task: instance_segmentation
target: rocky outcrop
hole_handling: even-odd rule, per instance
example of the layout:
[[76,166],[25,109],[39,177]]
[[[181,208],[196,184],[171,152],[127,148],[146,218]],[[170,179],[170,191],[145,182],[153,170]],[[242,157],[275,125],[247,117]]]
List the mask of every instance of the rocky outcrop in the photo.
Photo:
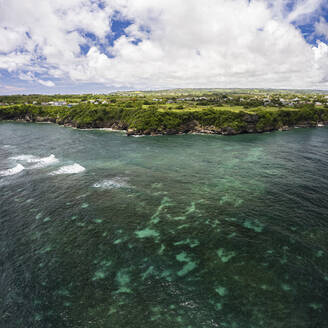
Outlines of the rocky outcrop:
[[290,127],[288,126],[281,126],[283,127],[279,128],[279,131],[286,131],[290,130]]
[[194,120],[185,123],[175,128],[167,128],[139,130],[128,126],[127,123],[120,121],[109,121],[111,122],[96,121],[89,123],[77,123],[66,119],[49,117],[26,115],[20,118],[16,118],[16,121],[31,122],[54,123],[68,127],[72,127],[81,129],[100,128],[109,128],[115,130],[122,130],[126,131],[127,136],[140,135],[148,135],[152,136],[165,135],[190,134],[218,134],[230,136],[245,133],[257,133],[268,132],[277,130],[282,131],[287,131],[294,127],[301,128],[328,126],[328,121],[321,121],[317,122],[311,121],[303,121],[292,126],[284,125],[278,128],[274,126],[265,126],[262,128],[258,126],[259,117],[256,115],[247,114],[243,117],[245,124],[240,124],[240,128],[236,128],[231,126],[217,127],[213,125],[205,126],[200,124],[198,121]]

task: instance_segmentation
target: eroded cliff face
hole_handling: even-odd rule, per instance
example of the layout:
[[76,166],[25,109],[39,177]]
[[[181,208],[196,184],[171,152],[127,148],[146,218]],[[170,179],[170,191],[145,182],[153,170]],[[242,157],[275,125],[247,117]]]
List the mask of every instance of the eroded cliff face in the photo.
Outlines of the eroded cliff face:
[[231,126],[217,127],[213,125],[202,125],[197,121],[192,121],[182,125],[179,127],[174,129],[156,130],[139,130],[131,128],[127,129],[127,136],[136,135],[164,135],[185,134],[189,133],[202,134],[211,134],[232,135],[236,135],[246,133],[260,133],[274,131],[287,131],[293,128],[300,128],[319,127],[328,126],[328,121],[320,121],[316,122],[312,121],[302,121],[296,124],[290,125],[283,125],[277,126],[269,125],[262,127],[258,127],[259,117],[256,115],[245,115],[244,125],[238,128]]
[[[284,131],[294,127],[311,127],[328,125],[328,109],[321,112],[308,113],[305,120],[304,115],[291,119],[291,114],[286,110],[281,112],[243,113],[230,112],[218,113],[209,112],[210,118],[206,117],[206,111],[179,117],[177,113],[154,113],[156,120],[150,124],[149,121],[152,117],[153,113],[146,112],[147,115],[139,115],[128,120],[124,119],[120,117],[116,119],[90,119],[86,121],[77,119],[68,115],[66,117],[43,115],[33,115],[33,113],[23,113],[17,112],[17,115],[10,117],[9,120],[29,122],[48,122],[81,129],[96,128],[109,128],[115,130],[123,130],[127,131],[127,135],[168,135],[192,133],[207,134],[235,135],[243,133],[259,133],[273,131],[277,130]],[[173,120],[175,124],[168,124]]]

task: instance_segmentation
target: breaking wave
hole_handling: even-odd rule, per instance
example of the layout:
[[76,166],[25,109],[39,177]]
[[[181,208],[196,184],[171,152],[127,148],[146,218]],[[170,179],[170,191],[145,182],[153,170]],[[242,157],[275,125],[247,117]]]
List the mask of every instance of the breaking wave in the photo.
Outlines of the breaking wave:
[[54,156],[56,155],[51,154],[50,156],[42,158],[38,158],[32,159],[28,162],[33,163],[38,163],[31,168],[40,168],[48,166],[59,162],[59,160]]
[[46,157],[39,157],[32,155],[22,155],[11,157],[10,158],[10,159],[18,161],[23,161],[27,163],[37,163],[33,166],[29,168],[40,168],[48,166],[56,163],[60,161],[54,156],[56,155],[51,154],[50,156]]
[[86,170],[85,169],[83,166],[82,166],[76,163],[72,165],[70,165],[64,166],[55,171],[51,172],[50,175],[71,174],[75,174],[80,173]]
[[0,176],[8,176],[17,174],[24,170],[24,166],[20,164],[19,164],[13,168],[1,171],[0,172]]

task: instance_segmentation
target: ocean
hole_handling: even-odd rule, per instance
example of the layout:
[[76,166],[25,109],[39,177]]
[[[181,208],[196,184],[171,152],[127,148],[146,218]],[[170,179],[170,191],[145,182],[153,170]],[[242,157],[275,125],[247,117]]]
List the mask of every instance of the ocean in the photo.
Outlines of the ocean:
[[97,327],[124,328],[134,327],[203,328],[213,327],[242,328],[276,327],[319,328],[328,326],[328,128],[295,129],[285,132],[239,135],[230,137],[215,135],[193,135],[126,137],[123,133],[98,130],[80,130],[49,124],[37,124],[1,122],[0,130],[0,328],[93,328]]

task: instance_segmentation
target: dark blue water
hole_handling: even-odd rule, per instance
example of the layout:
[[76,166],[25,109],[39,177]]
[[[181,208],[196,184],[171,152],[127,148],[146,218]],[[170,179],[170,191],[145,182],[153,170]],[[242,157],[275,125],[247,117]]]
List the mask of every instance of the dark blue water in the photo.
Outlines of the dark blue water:
[[107,327],[207,327],[250,328],[298,327],[315,328],[328,327],[328,128],[301,129],[257,135],[241,135],[232,137],[191,135],[135,138],[118,133],[91,130],[83,131],[46,124],[0,123],[0,328],[34,327],[82,328]]

